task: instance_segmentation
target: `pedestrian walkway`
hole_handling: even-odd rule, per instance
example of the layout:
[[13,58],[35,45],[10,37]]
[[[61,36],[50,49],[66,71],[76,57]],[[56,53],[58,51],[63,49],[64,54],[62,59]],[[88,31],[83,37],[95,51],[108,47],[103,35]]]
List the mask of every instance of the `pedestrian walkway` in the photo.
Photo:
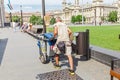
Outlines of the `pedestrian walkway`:
[[[42,64],[39,59],[39,57],[38,48],[36,44],[37,42],[38,41],[29,35],[25,33],[18,31],[14,32],[11,28],[0,28],[0,80],[38,80],[37,75],[44,73],[55,71],[57,71],[58,70],[54,68],[52,63],[51,62],[47,64]],[[110,80],[110,74],[109,76],[110,67],[101,63],[98,62],[92,59],[88,61],[84,61],[80,60],[80,56],[78,55],[76,55],[74,61],[75,59],[76,74],[82,78],[84,80]],[[66,59],[65,61],[61,61],[62,69],[64,69],[68,68],[67,65],[63,65],[67,63]]]

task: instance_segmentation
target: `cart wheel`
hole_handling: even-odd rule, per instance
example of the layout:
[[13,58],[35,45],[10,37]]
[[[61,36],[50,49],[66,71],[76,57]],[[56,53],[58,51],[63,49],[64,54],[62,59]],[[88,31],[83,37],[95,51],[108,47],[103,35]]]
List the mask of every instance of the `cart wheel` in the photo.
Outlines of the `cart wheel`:
[[44,64],[49,63],[49,58],[47,56],[41,55],[39,58],[42,63]]
[[45,64],[46,64],[46,57],[45,59],[44,55],[41,55],[39,58],[42,63]]

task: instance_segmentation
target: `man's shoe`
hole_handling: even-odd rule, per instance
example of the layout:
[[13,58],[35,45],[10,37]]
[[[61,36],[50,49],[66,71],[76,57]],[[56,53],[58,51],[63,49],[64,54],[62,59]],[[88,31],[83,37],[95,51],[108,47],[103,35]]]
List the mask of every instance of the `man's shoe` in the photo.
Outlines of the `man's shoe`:
[[62,67],[60,65],[54,64],[54,66],[55,68],[60,69]]
[[74,70],[69,69],[69,71],[70,75],[74,75],[75,74]]

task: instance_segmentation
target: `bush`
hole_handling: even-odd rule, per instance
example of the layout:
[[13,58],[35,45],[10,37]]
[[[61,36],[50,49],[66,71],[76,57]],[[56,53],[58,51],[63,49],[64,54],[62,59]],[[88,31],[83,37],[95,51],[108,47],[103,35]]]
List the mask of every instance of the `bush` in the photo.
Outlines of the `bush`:
[[114,11],[110,12],[108,17],[108,21],[112,22],[116,22],[117,20],[117,11]]

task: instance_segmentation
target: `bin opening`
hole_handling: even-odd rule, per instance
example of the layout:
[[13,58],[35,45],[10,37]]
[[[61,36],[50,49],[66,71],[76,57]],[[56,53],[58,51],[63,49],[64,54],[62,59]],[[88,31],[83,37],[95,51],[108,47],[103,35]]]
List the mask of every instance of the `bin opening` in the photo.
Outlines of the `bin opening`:
[[33,33],[38,34],[39,34],[43,32],[43,26],[33,26],[31,30]]

